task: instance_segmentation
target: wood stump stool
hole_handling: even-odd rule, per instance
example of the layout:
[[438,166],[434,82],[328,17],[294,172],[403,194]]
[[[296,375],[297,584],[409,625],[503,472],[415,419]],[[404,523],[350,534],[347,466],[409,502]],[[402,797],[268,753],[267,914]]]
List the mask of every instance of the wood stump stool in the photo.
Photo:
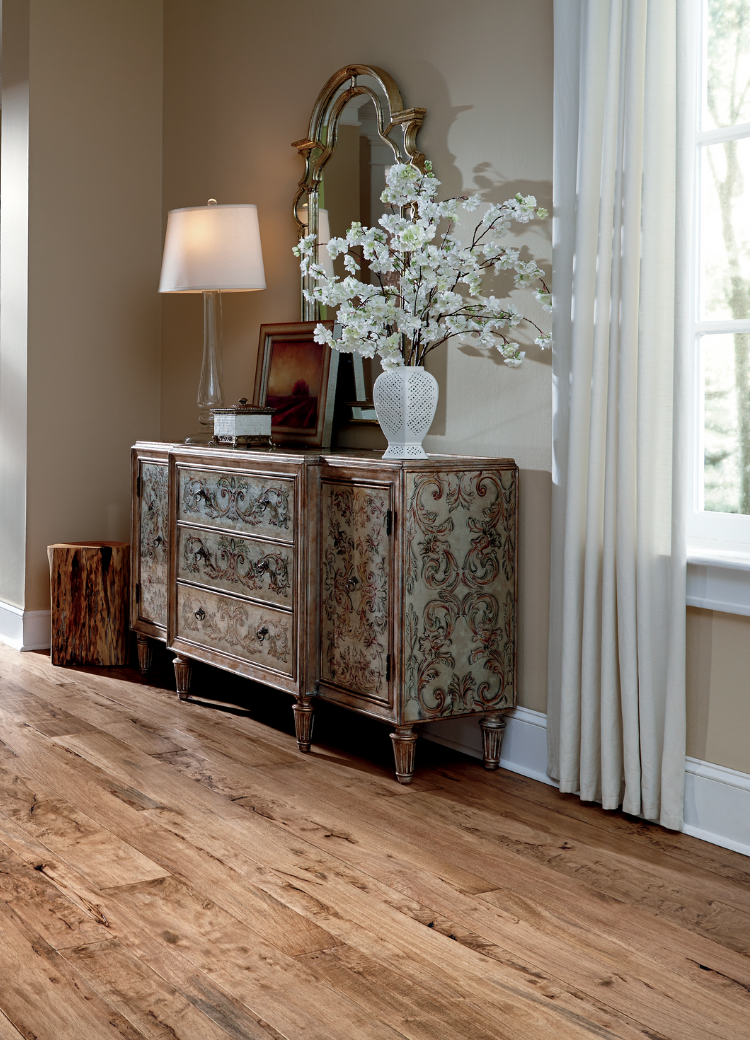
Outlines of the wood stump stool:
[[129,543],[89,541],[50,545],[47,550],[50,567],[51,601],[51,658],[53,665],[84,664],[102,666],[123,666],[129,663],[128,593],[129,587]]

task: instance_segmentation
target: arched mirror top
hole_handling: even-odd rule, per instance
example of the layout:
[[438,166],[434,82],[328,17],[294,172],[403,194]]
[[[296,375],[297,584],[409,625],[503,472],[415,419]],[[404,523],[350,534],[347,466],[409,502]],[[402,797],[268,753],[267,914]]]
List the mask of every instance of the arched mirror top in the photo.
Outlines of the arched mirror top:
[[[393,162],[409,162],[422,169],[425,157],[417,148],[416,137],[427,110],[422,108],[404,108],[399,88],[391,76],[380,68],[358,64],[344,67],[332,76],[321,91],[313,108],[307,138],[293,144],[305,159],[305,170],[294,199],[293,211],[299,234],[317,233],[317,200],[310,197],[317,194],[324,168],[336,149],[342,114],[372,102],[374,106],[377,136],[392,150]],[[299,210],[310,199],[302,220]]]

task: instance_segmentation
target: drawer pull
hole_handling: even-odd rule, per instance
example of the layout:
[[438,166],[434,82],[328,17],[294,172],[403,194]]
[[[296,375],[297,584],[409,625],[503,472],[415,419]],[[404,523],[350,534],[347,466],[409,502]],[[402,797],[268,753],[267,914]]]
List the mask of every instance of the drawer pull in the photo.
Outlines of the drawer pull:
[[257,630],[256,635],[259,642],[263,642],[265,638],[269,633],[268,627],[264,626]]
[[199,608],[195,613],[195,617],[200,623],[206,618],[206,614],[203,608]]
[[356,576],[354,576],[349,579],[347,583],[347,587],[351,590],[355,589],[359,583],[359,582]]

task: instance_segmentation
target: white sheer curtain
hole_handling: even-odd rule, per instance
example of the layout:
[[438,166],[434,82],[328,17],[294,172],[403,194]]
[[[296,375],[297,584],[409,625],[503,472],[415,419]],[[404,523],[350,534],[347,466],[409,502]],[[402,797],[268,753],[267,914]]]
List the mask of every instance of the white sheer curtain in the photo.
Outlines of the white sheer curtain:
[[681,0],[555,0],[554,310],[553,314],[555,403],[552,591],[548,720],[549,774],[560,781],[561,790],[680,829],[682,821],[685,742],[685,467],[687,452],[684,347],[675,286],[682,281],[676,260],[684,230],[678,214],[678,46]]

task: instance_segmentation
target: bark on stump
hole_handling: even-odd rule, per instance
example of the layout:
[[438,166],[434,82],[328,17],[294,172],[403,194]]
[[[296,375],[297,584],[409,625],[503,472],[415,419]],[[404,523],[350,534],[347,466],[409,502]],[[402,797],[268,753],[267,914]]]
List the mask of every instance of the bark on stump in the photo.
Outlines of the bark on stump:
[[73,665],[122,666],[128,664],[130,647],[128,623],[129,567],[129,542],[89,542],[53,544],[47,548],[51,578],[51,660],[54,665]]

